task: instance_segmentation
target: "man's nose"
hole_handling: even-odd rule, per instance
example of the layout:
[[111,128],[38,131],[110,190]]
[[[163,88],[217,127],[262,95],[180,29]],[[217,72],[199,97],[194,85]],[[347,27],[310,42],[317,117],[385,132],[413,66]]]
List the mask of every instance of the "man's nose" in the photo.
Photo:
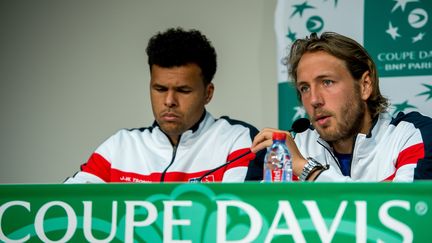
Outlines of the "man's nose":
[[172,107],[177,105],[177,102],[176,95],[175,91],[168,91],[165,98],[165,105],[169,107]]
[[321,107],[324,103],[324,100],[320,91],[319,88],[311,88],[310,95],[311,100],[310,101],[311,105],[315,108]]

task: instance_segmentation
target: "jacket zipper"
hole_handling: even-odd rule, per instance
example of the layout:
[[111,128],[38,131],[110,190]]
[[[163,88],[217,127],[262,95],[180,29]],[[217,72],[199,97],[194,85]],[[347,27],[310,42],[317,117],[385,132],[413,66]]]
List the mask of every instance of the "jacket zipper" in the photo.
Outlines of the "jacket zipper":
[[160,182],[164,182],[164,178],[166,173],[169,168],[173,163],[175,159],[176,155],[177,147],[179,146],[175,145],[174,144],[173,149],[172,158],[169,165],[168,165],[162,173],[161,176]]
[[[317,142],[327,150],[338,166],[340,171],[342,172],[341,167],[339,160],[335,157],[334,153],[328,148],[329,147],[325,145],[318,140]],[[357,136],[354,137],[353,146],[353,152],[350,163],[351,163],[350,170],[350,174],[351,176],[352,165],[352,161],[354,157],[354,150],[356,139]],[[330,165],[326,164],[327,167],[330,167],[328,166]]]
[[349,175],[351,178],[353,165],[352,161],[353,163],[355,149],[356,141],[358,134],[356,136],[355,135],[353,139],[352,154],[350,164],[350,175]]
[[[325,145],[318,140],[317,142],[327,150],[338,166],[340,170],[340,164],[338,160],[330,149]],[[326,161],[326,166],[329,167],[329,165]]]

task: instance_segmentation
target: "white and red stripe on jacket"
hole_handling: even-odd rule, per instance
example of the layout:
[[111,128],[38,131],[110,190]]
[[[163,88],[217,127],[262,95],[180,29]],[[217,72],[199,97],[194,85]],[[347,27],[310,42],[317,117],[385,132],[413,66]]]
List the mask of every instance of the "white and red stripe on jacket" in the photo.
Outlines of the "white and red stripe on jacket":
[[412,181],[415,179],[432,179],[432,118],[423,116],[417,112],[412,112],[407,114],[399,113],[397,117],[393,118],[387,113],[382,113],[375,122],[369,134],[358,134],[355,139],[351,167],[351,176],[343,176],[337,160],[333,154],[332,149],[329,144],[321,139],[316,131],[312,128],[303,133],[297,134],[295,141],[304,157],[311,157],[315,159],[323,165],[330,165],[329,169],[324,171],[317,177],[316,181],[327,182],[339,182],[360,181],[369,182],[392,181]]
[[[108,182],[158,182],[162,181],[179,182],[193,181],[202,176],[207,172],[248,151],[258,130],[248,124],[225,117],[215,119],[207,111],[202,120],[191,129],[183,133],[176,148],[172,146],[167,136],[161,131],[159,126],[155,125],[153,127],[129,130],[122,129],[108,139],[92,154],[87,162],[81,166],[81,171],[65,181],[65,183],[82,183],[91,182],[95,183]],[[249,154],[239,160],[219,169],[204,177],[201,181],[244,182],[249,162],[255,158],[255,154]]]

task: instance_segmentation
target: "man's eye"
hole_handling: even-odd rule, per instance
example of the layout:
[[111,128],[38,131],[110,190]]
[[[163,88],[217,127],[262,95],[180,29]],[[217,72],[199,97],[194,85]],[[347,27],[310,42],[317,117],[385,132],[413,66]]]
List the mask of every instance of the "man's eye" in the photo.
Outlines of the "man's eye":
[[155,86],[157,87],[154,87],[152,88],[158,92],[162,92],[167,91],[167,89],[163,87]]
[[309,89],[309,87],[307,86],[300,86],[298,89],[300,93],[304,93],[308,91]]
[[323,84],[327,86],[332,84],[334,82],[331,80],[323,80]]
[[179,89],[178,92],[187,94],[188,93],[192,92],[191,91],[190,89]]

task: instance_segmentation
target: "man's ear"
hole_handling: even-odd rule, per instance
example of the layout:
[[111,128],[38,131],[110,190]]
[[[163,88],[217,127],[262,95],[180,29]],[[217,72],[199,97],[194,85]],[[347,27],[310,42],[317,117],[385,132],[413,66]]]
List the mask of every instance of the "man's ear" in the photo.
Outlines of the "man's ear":
[[372,77],[371,79],[370,72],[368,71],[366,71],[362,76],[360,80],[360,94],[362,99],[366,101],[371,95],[372,94],[373,86]]
[[211,100],[213,96],[214,90],[214,85],[213,83],[209,83],[206,88],[206,103],[204,104],[208,104]]

